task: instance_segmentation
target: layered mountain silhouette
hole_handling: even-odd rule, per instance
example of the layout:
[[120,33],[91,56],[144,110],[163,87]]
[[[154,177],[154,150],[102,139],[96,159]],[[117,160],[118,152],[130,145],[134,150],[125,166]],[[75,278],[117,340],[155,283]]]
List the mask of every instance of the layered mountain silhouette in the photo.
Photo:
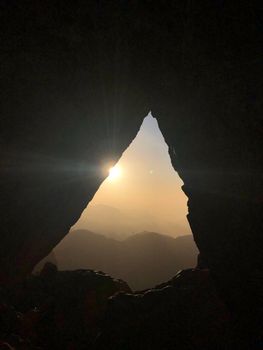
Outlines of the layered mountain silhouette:
[[90,231],[84,230],[76,230],[69,233],[63,241],[52,251],[52,256],[48,256],[45,261],[56,260],[59,270],[89,269],[100,270],[107,273],[115,278],[120,278],[127,282],[133,290],[139,290],[152,287],[173,277],[178,270],[196,266],[198,251],[191,235],[174,238],[154,232],[144,232],[136,234],[122,241],[118,241]]
[[101,234],[107,237],[119,240],[122,240],[135,234],[143,230],[159,232],[169,232],[184,234],[188,234],[188,231],[183,223],[176,222],[172,222],[165,220],[166,226],[163,221],[162,224],[156,218],[154,214],[146,210],[134,209],[129,208],[129,210],[121,209],[109,205],[101,204],[97,204],[93,205],[88,205],[83,214],[76,224],[71,230],[80,230],[84,229]]

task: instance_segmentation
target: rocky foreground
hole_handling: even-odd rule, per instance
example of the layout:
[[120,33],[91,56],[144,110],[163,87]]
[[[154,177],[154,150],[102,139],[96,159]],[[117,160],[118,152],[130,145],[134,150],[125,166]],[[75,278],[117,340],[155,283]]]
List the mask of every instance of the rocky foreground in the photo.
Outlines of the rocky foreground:
[[0,318],[0,349],[47,350],[57,349],[70,350],[94,349],[99,350],[160,349],[164,350],[175,349],[260,349],[262,345],[260,336],[249,338],[245,333],[241,333],[238,322],[218,296],[211,280],[207,269],[192,269],[181,271],[171,280],[150,290],[133,293],[125,282],[113,279],[104,273],[87,270],[65,271],[58,271],[53,264],[46,264],[39,276],[32,276],[23,283],[10,290],[1,289]]

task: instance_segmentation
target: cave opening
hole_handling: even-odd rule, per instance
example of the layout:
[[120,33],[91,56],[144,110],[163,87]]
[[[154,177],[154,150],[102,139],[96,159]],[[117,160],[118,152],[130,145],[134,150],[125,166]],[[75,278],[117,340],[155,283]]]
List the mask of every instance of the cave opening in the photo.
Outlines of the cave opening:
[[186,217],[188,213],[187,198],[182,189],[183,182],[172,166],[167,145],[159,128],[157,120],[149,113],[144,119],[136,136],[116,164],[108,169],[108,176],[100,186],[95,195],[69,233],[54,249],[51,254],[40,262],[37,270],[41,268],[47,260],[55,262],[60,270],[90,269],[103,271],[116,278],[124,279],[133,290],[150,288],[174,276],[178,270],[195,266],[198,252],[194,242],[189,224]]

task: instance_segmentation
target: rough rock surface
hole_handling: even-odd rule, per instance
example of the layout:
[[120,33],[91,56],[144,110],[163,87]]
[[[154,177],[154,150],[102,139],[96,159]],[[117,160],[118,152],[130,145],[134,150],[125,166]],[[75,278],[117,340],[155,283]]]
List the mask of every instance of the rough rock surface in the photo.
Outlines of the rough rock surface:
[[39,276],[33,275],[22,283],[9,290],[2,291],[1,296],[5,302],[0,303],[0,341],[11,345],[16,349],[86,349],[92,346],[100,330],[100,325],[106,309],[109,297],[119,292],[131,293],[130,289],[126,283],[120,280],[115,280],[101,272],[97,272],[89,270],[63,271],[57,271],[56,266],[47,262]]
[[39,276],[32,276],[25,282],[9,290],[2,291],[0,307],[0,349],[9,349],[8,345],[16,350],[85,349],[98,350],[112,349],[117,350],[141,349],[148,350],[171,350],[176,348],[184,350],[241,349],[259,349],[262,342],[262,334],[252,335],[245,332],[240,332],[243,326],[218,295],[208,269],[190,269],[181,271],[172,279],[152,289],[134,293],[129,288],[124,282],[114,280],[107,275],[89,270],[82,270],[58,272],[53,264],[47,263]]
[[262,335],[251,336],[251,334],[239,332],[243,327],[219,296],[212,280],[208,269],[187,269],[179,272],[173,279],[150,290],[133,294],[120,293],[110,298],[109,306],[107,310],[105,320],[100,335],[97,339],[95,348],[99,350],[110,349],[119,350],[123,349],[166,350],[178,349],[183,350],[216,349],[220,350],[227,349],[258,349],[262,341]]
[[262,92],[262,4],[256,0],[234,1],[130,1],[30,1],[24,3],[13,1],[1,1],[1,15],[0,97],[1,103],[0,138],[1,193],[0,208],[0,282],[5,283],[23,278],[67,233],[93,196],[105,175],[102,169],[106,163],[116,161],[135,136],[144,116],[150,111],[156,117],[169,148],[172,162],[184,181],[183,189],[189,198],[189,220],[195,240],[224,299],[248,324],[251,331],[262,326],[263,265],[262,256],[263,239],[262,232]]

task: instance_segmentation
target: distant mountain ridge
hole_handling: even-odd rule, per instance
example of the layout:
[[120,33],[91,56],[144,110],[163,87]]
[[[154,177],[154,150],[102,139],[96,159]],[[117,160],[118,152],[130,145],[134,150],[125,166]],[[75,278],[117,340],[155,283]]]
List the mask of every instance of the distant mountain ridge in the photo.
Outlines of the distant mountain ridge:
[[196,265],[198,251],[191,235],[181,236],[175,238],[154,232],[149,232],[145,231],[129,237],[122,241],[115,240],[93,232],[85,230],[76,230],[70,232],[60,244],[53,251],[58,267],[61,270],[72,270],[81,268],[99,270],[103,271],[116,278],[124,279],[132,289],[137,290],[152,287],[174,276],[178,270],[193,267]]
[[161,226],[154,214],[146,210],[132,209],[128,211],[104,204],[96,204],[94,205],[88,205],[81,217],[71,230],[83,230],[83,229],[101,234],[114,239],[122,240],[145,229],[148,231],[167,232],[175,234],[179,233],[188,234],[184,226],[174,222],[167,222],[166,229],[163,223]]

